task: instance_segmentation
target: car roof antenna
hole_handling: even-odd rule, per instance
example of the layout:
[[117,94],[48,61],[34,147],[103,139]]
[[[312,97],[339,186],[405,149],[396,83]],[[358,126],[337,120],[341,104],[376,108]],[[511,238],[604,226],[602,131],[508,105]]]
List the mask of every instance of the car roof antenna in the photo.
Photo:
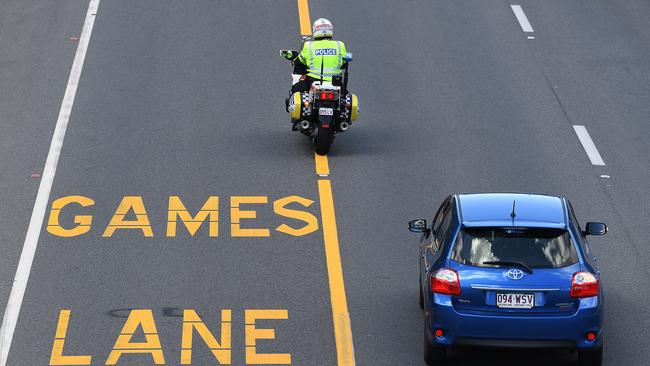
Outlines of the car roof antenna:
[[512,211],[510,215],[512,219],[513,227],[514,225],[514,221],[516,217],[515,206],[516,208],[516,200],[513,200]]

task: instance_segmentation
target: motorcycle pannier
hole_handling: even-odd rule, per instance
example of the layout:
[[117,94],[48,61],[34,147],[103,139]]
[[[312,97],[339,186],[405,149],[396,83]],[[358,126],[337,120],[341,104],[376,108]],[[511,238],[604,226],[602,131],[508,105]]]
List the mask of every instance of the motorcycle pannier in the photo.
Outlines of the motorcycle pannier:
[[308,101],[309,95],[310,94],[306,93],[295,92],[291,97],[289,101],[288,111],[292,120],[300,120],[311,113],[310,112]]
[[348,93],[344,101],[345,103],[343,112],[341,116],[344,120],[353,121],[357,120],[358,114],[359,109],[357,96],[354,94]]

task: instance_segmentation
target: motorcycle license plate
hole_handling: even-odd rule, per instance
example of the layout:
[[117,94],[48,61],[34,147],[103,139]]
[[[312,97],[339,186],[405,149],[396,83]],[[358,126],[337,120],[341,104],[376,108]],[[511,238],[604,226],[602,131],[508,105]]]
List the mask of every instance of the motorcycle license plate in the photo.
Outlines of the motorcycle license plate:
[[333,108],[319,108],[319,115],[326,116],[333,116]]
[[500,308],[524,309],[528,309],[533,308],[535,302],[534,298],[534,294],[510,293],[496,293],[497,300],[496,305]]

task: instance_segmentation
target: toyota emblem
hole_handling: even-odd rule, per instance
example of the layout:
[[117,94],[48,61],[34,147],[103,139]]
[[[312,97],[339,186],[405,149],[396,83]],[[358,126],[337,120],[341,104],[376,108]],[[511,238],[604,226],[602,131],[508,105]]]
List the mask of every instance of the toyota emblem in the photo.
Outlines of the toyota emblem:
[[524,272],[518,269],[511,269],[506,272],[505,271],[505,276],[511,279],[516,280],[522,279],[524,275]]

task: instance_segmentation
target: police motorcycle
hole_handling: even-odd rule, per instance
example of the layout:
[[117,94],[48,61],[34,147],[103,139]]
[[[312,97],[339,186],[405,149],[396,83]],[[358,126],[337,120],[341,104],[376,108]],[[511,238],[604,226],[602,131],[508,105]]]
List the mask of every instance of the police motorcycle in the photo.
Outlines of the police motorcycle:
[[[294,92],[287,101],[287,110],[294,125],[294,129],[299,131],[313,141],[315,152],[320,155],[326,155],[329,151],[330,147],[333,142],[335,133],[346,132],[358,115],[358,100],[356,95],[349,92],[347,87],[348,81],[348,66],[352,59],[352,54],[348,53],[343,59],[348,63],[344,66],[342,75],[334,75],[331,81],[317,80],[313,82],[308,92]],[[281,56],[291,62],[293,67],[300,52],[294,50],[280,50]],[[302,76],[295,68],[292,76],[294,85]]]

